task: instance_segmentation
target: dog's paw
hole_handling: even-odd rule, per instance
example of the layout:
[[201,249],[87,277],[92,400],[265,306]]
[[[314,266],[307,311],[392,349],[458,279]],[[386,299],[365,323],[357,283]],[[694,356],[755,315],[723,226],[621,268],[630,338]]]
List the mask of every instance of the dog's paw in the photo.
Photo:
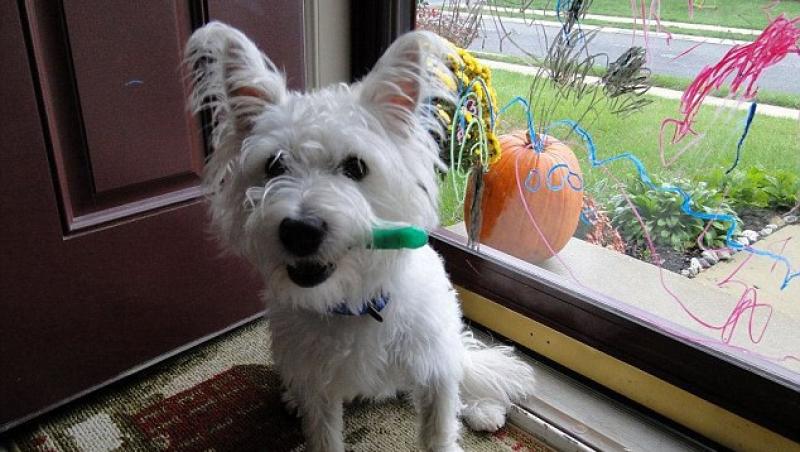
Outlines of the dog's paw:
[[281,393],[281,399],[287,412],[294,416],[299,416],[298,405],[295,399],[288,390]]
[[500,404],[492,403],[482,403],[465,409],[462,413],[463,419],[471,429],[476,431],[495,432],[505,424],[506,408]]

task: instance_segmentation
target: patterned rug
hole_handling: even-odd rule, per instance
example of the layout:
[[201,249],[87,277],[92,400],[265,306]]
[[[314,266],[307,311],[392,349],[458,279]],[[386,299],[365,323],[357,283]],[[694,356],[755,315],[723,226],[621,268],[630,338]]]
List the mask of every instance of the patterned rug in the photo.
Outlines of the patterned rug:
[[[280,400],[280,380],[271,366],[264,321],[257,321],[170,360],[110,388],[57,411],[23,430],[12,431],[4,446],[12,451],[72,451],[86,452],[117,451],[303,451],[304,447],[298,419],[285,411]],[[415,451],[416,429],[413,409],[408,402],[398,400],[379,404],[370,403],[348,405],[345,416],[345,439],[350,451]],[[468,451],[553,451],[548,446],[511,424],[493,434],[476,434],[464,428],[461,445]]]

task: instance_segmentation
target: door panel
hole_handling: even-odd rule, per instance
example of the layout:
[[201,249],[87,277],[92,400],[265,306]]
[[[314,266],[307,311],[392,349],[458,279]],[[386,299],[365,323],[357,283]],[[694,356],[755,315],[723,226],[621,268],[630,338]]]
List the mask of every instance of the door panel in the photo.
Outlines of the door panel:
[[188,2],[131,2],[127,0],[66,0],[63,6],[69,38],[76,87],[78,91],[95,194],[161,179],[190,174],[196,176],[200,173],[204,156],[199,142],[200,136],[194,121],[186,115],[188,92],[182,78],[182,48],[192,31]]
[[[223,256],[207,232],[205,207],[200,196],[198,172],[205,151],[199,125],[183,107],[187,88],[174,63],[194,17],[209,18],[203,2],[135,2],[139,10],[126,10],[128,2],[32,0],[0,3],[0,119],[0,164],[3,182],[0,192],[0,383],[0,431],[79,394],[119,378],[136,367],[159,360],[194,341],[213,335],[263,310],[257,295],[261,283],[253,270],[237,259]],[[303,84],[302,2],[283,0],[271,2],[301,25],[277,37],[262,29],[262,36],[290,49],[275,63],[299,72],[288,74],[298,88]],[[157,54],[137,53],[139,44],[155,47]],[[242,12],[233,7],[222,10],[236,20]],[[132,79],[144,81],[140,86],[124,86]]]
[[193,15],[192,2],[128,2],[124,0],[68,0],[62,4],[47,0],[30,0],[26,10],[37,77],[40,81],[41,99],[47,118],[46,127],[52,142],[51,152],[60,196],[59,202],[66,231],[73,233],[196,198],[205,154],[200,123],[187,112],[188,85],[181,65],[183,44],[201,19]]

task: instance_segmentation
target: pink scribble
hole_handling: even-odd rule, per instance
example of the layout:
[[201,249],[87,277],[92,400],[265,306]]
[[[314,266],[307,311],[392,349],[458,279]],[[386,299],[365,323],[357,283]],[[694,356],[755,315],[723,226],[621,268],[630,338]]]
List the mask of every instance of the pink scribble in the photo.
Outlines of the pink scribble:
[[693,51],[700,46],[704,44],[704,42],[700,42],[698,43],[693,45],[689,48],[671,59],[671,61],[674,61],[679,59],[691,52]]
[[[641,8],[642,30],[645,50],[646,52],[645,54],[648,58],[650,54],[649,49],[649,35],[648,37],[649,27],[647,21],[648,19],[645,12],[646,4],[645,6],[646,0],[641,0]],[[649,57],[648,60],[649,63]]]
[[[710,330],[720,331],[720,341],[729,347],[737,327],[744,317],[747,316],[748,334],[752,343],[758,344],[763,338],[772,317],[772,309],[771,305],[758,302],[756,289],[733,278],[752,256],[751,255],[741,264],[719,285],[728,284],[744,284],[744,291],[724,322],[717,324],[707,321],[694,312],[668,285],[664,276],[664,271],[658,259],[656,248],[645,222],[623,187],[621,194],[630,207],[637,221],[642,229],[645,240],[654,262],[658,266],[660,284],[667,294],[672,298],[688,317],[701,326]],[[766,317],[760,325],[756,325],[758,311],[764,312]],[[608,174],[620,185],[620,180],[608,171]]]
[[[720,248],[709,248],[704,245],[703,240],[711,227],[712,227],[713,221],[707,221],[701,233],[696,237],[695,242],[700,250],[705,251],[713,251],[715,252],[725,250],[729,250],[728,246],[724,246]],[[727,199],[728,193],[731,187],[729,186],[725,188],[722,194],[722,200]]]
[[[520,200],[526,213],[528,218],[536,232],[543,242],[552,256],[554,256],[558,261],[567,271],[574,282],[583,287],[583,285],[576,276],[560,255],[552,246],[538,224],[528,204],[525,196],[525,192],[523,188],[523,182],[519,170],[519,161],[522,155],[518,155],[515,160],[515,178]],[[545,147],[547,144],[547,137],[545,137]]]
[[[741,286],[743,291],[738,302],[721,330],[722,339],[726,344],[730,343],[740,318],[748,311],[750,312],[748,323],[748,332],[750,339],[753,343],[758,343],[762,340],[772,316],[773,310],[771,304],[758,303],[758,289],[743,281],[734,279],[740,270],[752,259],[754,255],[750,254],[736,267],[732,273],[718,283],[717,286],[721,288],[731,284]],[[766,312],[763,324],[754,335],[754,320],[756,312],[758,308]]]
[[742,100],[752,100],[757,94],[756,83],[764,70],[778,63],[791,53],[800,54],[798,43],[800,36],[800,17],[789,20],[782,14],[769,24],[753,43],[733,46],[715,66],[706,66],[697,76],[681,97],[680,113],[684,115],[682,119],[668,118],[662,121],[659,137],[660,156],[663,166],[669,166],[680,156],[676,155],[668,162],[665,156],[664,145],[664,132],[666,127],[671,124],[675,125],[675,131],[671,140],[671,144],[676,144],[689,134],[698,135],[692,127],[696,116],[705,98],[714,91],[720,88],[729,77],[733,75],[730,85],[731,97],[741,93]]
[[777,7],[780,2],[780,0],[773,0],[773,1],[763,7],[762,6],[762,10],[765,14],[768,20],[771,20],[771,13],[774,8]]
[[[732,343],[737,328],[743,321],[746,325],[749,338],[754,345],[760,343],[767,331],[773,312],[772,305],[758,301],[757,289],[735,278],[739,272],[754,255],[749,255],[735,270],[717,285],[721,287],[730,284],[742,284],[743,292],[725,319],[719,323],[708,321],[701,317],[669,287],[657,252],[644,220],[623,188],[621,193],[626,200],[643,230],[645,239],[650,250],[653,262],[658,268],[660,285],[689,318],[704,328],[714,331],[719,331],[720,339],[708,339],[685,333],[656,318],[650,318],[651,322],[674,336],[701,344],[712,346],[722,345],[730,350],[749,355],[775,363],[794,361],[800,362],[800,357],[794,355],[768,356]],[[578,278],[570,267],[552,247],[545,237],[524,197],[523,179],[520,173],[519,156],[515,161],[515,176],[517,188],[524,209],[533,228],[557,260],[566,270],[571,278],[578,286],[588,289]],[[607,174],[621,186],[621,181],[605,167]],[[785,248],[787,240],[781,240]]]
[[661,0],[652,0],[649,7],[649,16],[647,13],[647,0],[640,0],[637,7],[637,0],[631,0],[631,5],[633,22],[632,45],[635,45],[636,33],[636,28],[637,18],[641,13],[641,26],[643,34],[645,53],[648,62],[650,62],[649,39],[649,32],[650,26],[647,20],[654,20],[656,23],[656,31],[665,33],[667,45],[671,43],[672,34],[662,25],[660,15]]
[[650,7],[650,18],[656,22],[656,31],[665,33],[667,45],[669,45],[672,38],[672,34],[663,26],[661,22],[661,18],[660,14],[661,6],[660,0],[652,0]]
[[638,14],[637,13],[637,9],[636,0],[630,0],[630,2],[632,14],[633,23],[632,44],[633,45],[635,41],[636,31],[636,26]]
[[[788,237],[788,238],[771,243],[767,248],[768,249],[774,251],[774,246],[777,245],[782,244],[778,253],[782,255],[793,237]],[[776,260],[771,267],[770,272],[773,273],[777,266],[778,262]]]

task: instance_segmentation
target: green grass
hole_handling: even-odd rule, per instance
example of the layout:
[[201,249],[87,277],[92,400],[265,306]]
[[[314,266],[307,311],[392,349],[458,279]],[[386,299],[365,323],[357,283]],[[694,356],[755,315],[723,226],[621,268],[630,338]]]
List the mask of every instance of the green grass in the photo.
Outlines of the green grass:
[[[762,29],[769,23],[763,8],[771,3],[769,0],[705,0],[703,8],[695,7],[693,17],[689,17],[688,1],[682,0],[661,0],[661,20],[724,26],[739,28]],[[632,17],[631,1],[623,0],[594,0],[589,9],[589,13],[593,14]],[[800,3],[796,0],[782,0],[770,13],[773,17],[784,12],[790,18],[800,16]],[[530,0],[494,0],[498,6],[516,7],[531,3]],[[531,6],[536,9],[554,9],[556,4],[555,0],[533,1]]]
[[458,201],[458,194],[463,192],[463,180],[456,180],[460,187],[458,190],[454,185],[450,175],[444,175],[440,180],[439,186],[440,192],[439,196],[440,200],[440,206],[439,211],[441,225],[448,226],[457,223],[463,220],[463,203]]
[[[717,108],[703,108],[698,115],[694,128],[699,132],[707,132],[705,137],[669,167],[663,167],[659,155],[658,137],[661,121],[666,118],[678,118],[678,101],[653,97],[653,102],[641,111],[626,117],[615,116],[604,106],[599,107],[595,115],[587,116],[581,124],[592,134],[597,150],[597,158],[602,159],[628,151],[640,159],[652,177],[668,180],[676,176],[701,181],[714,169],[728,169],[734,160],[737,141],[742,131],[743,120],[746,112],[737,110],[729,117],[730,110],[723,109],[717,118]],[[780,169],[800,172],[800,124],[795,120],[756,116],[743,148],[740,167],[745,168],[761,164],[768,172]],[[618,192],[614,178],[627,183],[638,177],[633,165],[627,161],[614,162],[606,167],[615,178],[602,168],[591,168],[587,157],[588,153],[579,138],[564,128],[551,133],[569,143],[581,162],[588,192],[601,201]],[[528,96],[531,77],[496,69],[493,73],[493,83],[501,106],[517,95]],[[455,204],[455,194],[448,184],[442,184],[442,217],[445,223],[460,219],[457,214],[461,207]],[[513,108],[500,120],[498,133],[525,128],[525,115],[517,108]],[[548,123],[556,119],[574,118],[584,105],[561,101],[546,119]],[[554,91],[547,88],[533,105],[545,105],[553,101]],[[693,139],[688,135],[676,148],[682,147]],[[667,148],[667,156],[674,154],[676,145]],[[542,115],[536,110],[537,125]]]
[[[755,100],[762,104],[779,106],[789,108],[800,109],[800,95],[782,93],[773,91],[759,90]],[[682,91],[686,89],[692,81],[692,79],[667,75],[653,74],[651,78],[653,86]],[[470,51],[477,57],[485,59],[523,65],[540,64],[540,62],[533,62],[528,58],[511,55],[474,51]],[[728,87],[724,87],[713,94],[713,96],[724,97],[730,93]],[[593,75],[599,76],[603,73],[604,69],[600,67],[596,67],[593,71]]]

